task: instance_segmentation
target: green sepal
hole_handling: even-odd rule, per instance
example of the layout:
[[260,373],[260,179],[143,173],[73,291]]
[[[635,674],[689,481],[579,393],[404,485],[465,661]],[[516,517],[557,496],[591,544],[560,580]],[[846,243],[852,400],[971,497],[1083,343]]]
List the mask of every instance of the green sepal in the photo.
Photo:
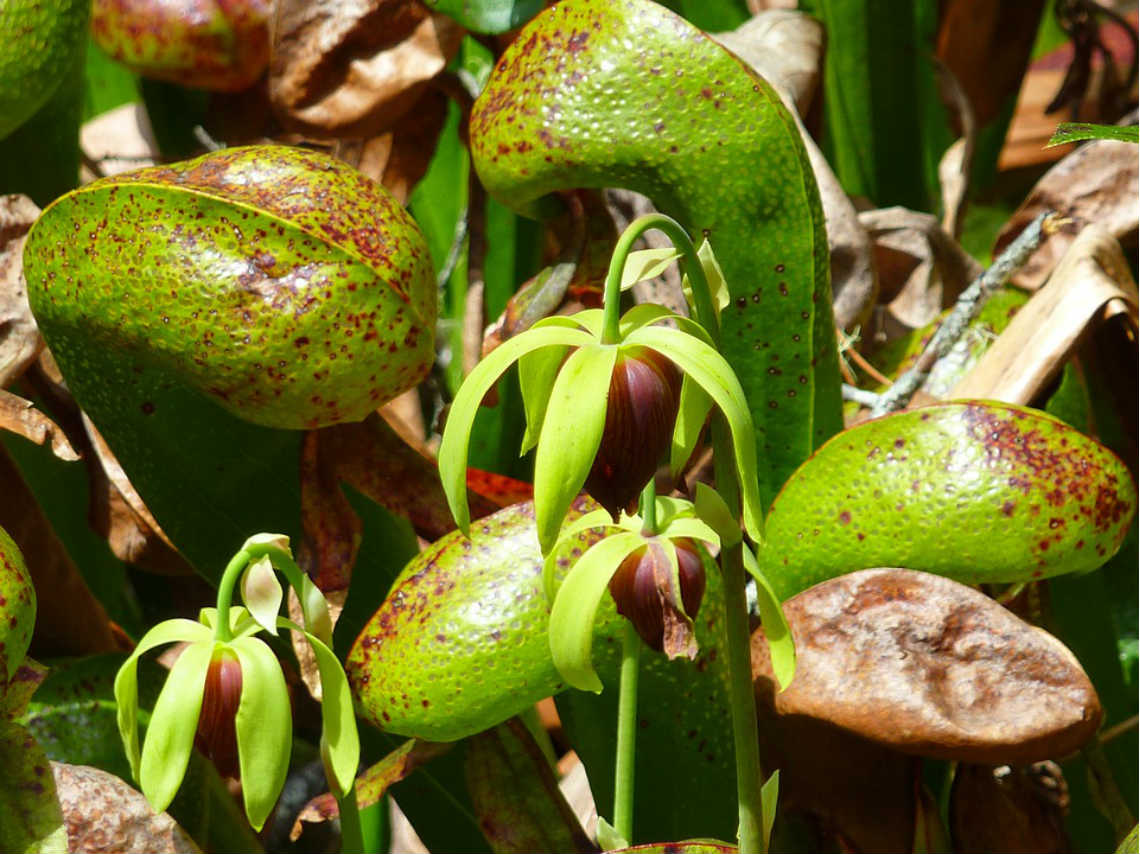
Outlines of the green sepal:
[[341,663],[325,643],[290,620],[279,617],[278,625],[304,634],[312,649],[317,663],[321,687],[322,738],[326,745],[328,761],[325,772],[332,771],[331,785],[340,790],[332,792],[338,799],[343,797],[355,780],[360,758],[360,744],[350,688]]
[[781,692],[786,689],[794,677],[796,666],[796,654],[794,640],[782,609],[781,603],[771,584],[762,571],[756,557],[747,544],[742,544],[742,554],[744,567],[756,581],[757,604],[765,635],[768,641],[772,666]]
[[333,624],[327,600],[322,592],[305,573],[302,577],[301,589],[298,594],[306,624],[304,630],[311,633],[321,640],[326,646],[331,646],[332,642]]
[[451,406],[439,451],[438,458],[441,481],[452,515],[461,531],[466,535],[471,524],[466,492],[466,465],[471,431],[477,411],[484,396],[509,366],[525,354],[542,347],[553,346],[581,347],[594,341],[593,337],[581,329],[548,324],[538,325],[503,343],[477,364],[462,384]]
[[518,361],[518,374],[526,421],[524,436],[520,448],[520,456],[532,450],[538,443],[547,409],[551,391],[557,374],[567,354],[568,347],[547,347],[524,354]]
[[260,831],[271,811],[283,787],[289,764],[292,734],[292,718],[288,692],[278,661],[269,647],[256,637],[236,638],[229,646],[237,656],[242,670],[242,690],[235,723],[244,806],[247,818],[256,831]]
[[273,635],[277,634],[276,622],[283,598],[283,589],[278,579],[271,560],[268,556],[262,556],[248,564],[242,574],[240,585],[242,599],[250,615],[260,626]]
[[659,536],[671,539],[680,538],[703,541],[715,547],[720,546],[720,539],[716,531],[702,519],[681,517],[674,519],[660,530]]
[[675,261],[683,257],[682,253],[673,246],[633,251],[628,253],[622,271],[620,288],[623,292],[637,283],[658,277]]
[[138,777],[141,790],[154,810],[161,813],[169,806],[184,778],[198,722],[209,664],[215,648],[223,645],[210,640],[189,643],[171,669],[153,709],[142,751]]
[[544,555],[552,549],[571,503],[583,486],[596,456],[604,430],[609,387],[618,351],[617,346],[594,344],[580,348],[570,355],[555,380],[535,457],[534,494],[536,527],[541,550]]
[[559,533],[558,541],[545,557],[543,567],[543,590],[547,602],[553,603],[557,590],[555,584],[555,575],[557,570],[558,550],[563,541],[569,541],[578,534],[587,530],[603,528],[618,528],[607,510],[600,508],[589,512],[562,527]]
[[549,640],[552,659],[559,673],[569,686],[600,694],[603,686],[592,665],[591,650],[596,612],[611,578],[623,560],[638,548],[646,544],[646,539],[637,533],[622,532],[601,540],[588,549],[571,569],[558,592],[551,610],[549,630]]
[[697,516],[709,524],[718,535],[722,546],[730,549],[742,540],[739,523],[719,492],[701,481],[695,485],[695,504]]
[[125,753],[135,780],[140,778],[140,753],[137,728],[138,706],[137,663],[140,656],[154,647],[167,643],[187,641],[196,643],[211,640],[212,631],[201,623],[179,618],[162,622],[155,626],[142,637],[134,650],[117,672],[113,688],[117,709],[117,722]]
[[628,336],[625,343],[648,346],[670,359],[708,394],[726,417],[730,429],[737,472],[742,488],[744,528],[754,542],[762,542],[763,514],[757,476],[755,429],[743,390],[733,370],[715,348],[694,336],[678,330],[657,326],[639,328]]
[[654,303],[642,303],[628,310],[619,320],[619,338],[622,339],[633,330],[662,320],[681,317],[676,313],[662,305]]
[[680,476],[681,472],[693,454],[712,407],[712,400],[702,387],[688,376],[683,375],[678,413],[671,442],[669,464],[671,477],[675,479]]
[[599,815],[596,833],[598,846],[604,851],[621,851],[631,848],[631,843],[619,834],[616,829]]
[[[244,606],[230,606],[230,631],[234,637],[255,634],[263,628],[256,622]],[[204,607],[199,610],[199,623],[215,633],[217,625],[217,609],[213,607]]]
[[596,339],[600,339],[603,322],[603,313],[601,309],[584,309],[569,315],[554,315],[543,318],[536,322],[532,328],[557,327],[579,329],[588,333]]

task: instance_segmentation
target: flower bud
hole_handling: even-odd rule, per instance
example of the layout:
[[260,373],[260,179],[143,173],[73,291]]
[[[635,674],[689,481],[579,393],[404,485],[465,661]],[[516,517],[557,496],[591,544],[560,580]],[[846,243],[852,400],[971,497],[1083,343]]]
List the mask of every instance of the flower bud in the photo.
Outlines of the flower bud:
[[[627,556],[610,580],[609,588],[619,613],[631,621],[646,645],[673,658],[683,655],[693,659],[697,651],[691,618],[697,613],[704,593],[706,580],[704,566],[694,546],[687,540],[681,539],[674,541],[653,540]],[[674,590],[670,563],[664,549],[674,547],[679,570],[680,592]]]
[[195,738],[195,747],[214,763],[220,775],[224,777],[239,777],[239,767],[235,721],[240,701],[242,688],[242,672],[240,662],[232,651],[222,649],[215,652],[209,664]]
[[653,474],[671,440],[680,400],[681,374],[670,360],[653,350],[638,347],[619,352],[611,377],[603,434],[595,460],[585,483],[586,491],[616,518],[621,509],[629,509]]

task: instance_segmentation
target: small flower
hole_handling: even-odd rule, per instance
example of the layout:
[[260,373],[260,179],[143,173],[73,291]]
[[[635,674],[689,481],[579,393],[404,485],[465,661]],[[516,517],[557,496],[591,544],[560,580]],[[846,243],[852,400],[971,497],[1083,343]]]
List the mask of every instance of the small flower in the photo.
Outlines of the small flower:
[[658,497],[656,501],[657,534],[645,534],[641,516],[623,514],[620,521],[613,525],[605,509],[591,512],[564,527],[559,543],[570,540],[584,530],[603,528],[613,531],[587,550],[569,570],[561,586],[555,591],[558,545],[547,557],[544,567],[544,585],[548,600],[552,602],[549,633],[551,653],[556,669],[571,687],[598,692],[603,688],[590,660],[595,617],[602,598],[608,589],[620,613],[629,619],[646,645],[671,657],[695,657],[698,650],[693,621],[705,592],[705,558],[695,540],[718,547],[720,538],[708,524],[696,517],[693,504],[682,499]]
[[[704,565],[693,543],[685,538],[670,541],[654,538],[622,560],[609,583],[609,590],[619,614],[629,619],[647,646],[658,652],[664,652],[671,658],[685,656],[691,659],[697,654],[697,645],[692,630],[692,620],[697,614],[705,591],[706,577]],[[673,550],[672,560],[667,552]]]
[[[247,607],[229,607],[223,622],[217,609],[203,609],[197,622],[184,619],[167,620],[148,631],[116,675],[114,691],[118,708],[118,727],[133,774],[155,811],[165,811],[182,783],[194,745],[215,764],[220,774],[240,779],[247,818],[260,831],[279,795],[287,774],[292,744],[292,721],[290,701],[281,667],[271,648],[254,634],[281,626],[304,634],[315,654],[322,686],[322,747],[330,786],[339,798],[352,785],[359,761],[359,744],[349,687],[339,660],[318,634],[331,635],[326,601],[292,560],[287,539],[273,534],[251,537],[226,568],[219,589],[219,604],[228,603],[240,572]],[[141,752],[138,733],[138,657],[158,646],[176,641],[187,644],[173,666],[154,706]],[[276,616],[282,594],[272,570],[282,571],[302,599],[306,626]]]

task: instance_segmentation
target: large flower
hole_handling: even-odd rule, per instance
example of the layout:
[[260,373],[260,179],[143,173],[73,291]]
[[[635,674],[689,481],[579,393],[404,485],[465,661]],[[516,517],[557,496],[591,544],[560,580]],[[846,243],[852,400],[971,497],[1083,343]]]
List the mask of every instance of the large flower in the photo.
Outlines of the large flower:
[[[441,477],[451,510],[460,528],[466,532],[469,524],[465,473],[470,430],[481,399],[510,365],[517,361],[527,420],[522,453],[537,447],[534,478],[536,523],[543,554],[550,552],[569,506],[597,465],[611,406],[639,405],[634,396],[611,395],[611,388],[631,385],[614,371],[632,363],[660,376],[660,392],[651,392],[637,415],[650,428],[640,437],[633,431],[629,412],[619,418],[626,445],[641,441],[650,449],[648,453],[627,446],[603,449],[604,461],[624,460],[621,476],[630,480],[620,484],[594,473],[594,483],[606,482],[596,497],[613,513],[638,493],[652,474],[660,439],[653,430],[671,433],[671,459],[676,469],[688,459],[712,404],[720,408],[730,427],[735,461],[743,488],[744,529],[758,541],[763,517],[757,483],[753,424],[739,380],[699,324],[657,305],[645,304],[632,309],[621,318],[615,342],[603,341],[603,312],[589,309],[567,317],[549,317],[493,350],[468,376],[452,404],[439,453]],[[667,375],[676,369],[683,375],[675,424],[660,401],[671,386]],[[626,464],[636,455],[636,472]]]

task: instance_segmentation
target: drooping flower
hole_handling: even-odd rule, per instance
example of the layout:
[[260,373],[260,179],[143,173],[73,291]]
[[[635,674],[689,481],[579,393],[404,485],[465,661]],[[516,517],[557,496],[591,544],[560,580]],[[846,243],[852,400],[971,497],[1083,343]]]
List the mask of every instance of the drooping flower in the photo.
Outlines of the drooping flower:
[[654,538],[622,560],[609,583],[609,590],[618,612],[632,623],[645,644],[657,652],[666,652],[671,657],[682,655],[692,658],[698,651],[691,629],[692,620],[697,614],[705,591],[706,575],[703,563],[695,545],[685,538],[663,541],[659,538]]

